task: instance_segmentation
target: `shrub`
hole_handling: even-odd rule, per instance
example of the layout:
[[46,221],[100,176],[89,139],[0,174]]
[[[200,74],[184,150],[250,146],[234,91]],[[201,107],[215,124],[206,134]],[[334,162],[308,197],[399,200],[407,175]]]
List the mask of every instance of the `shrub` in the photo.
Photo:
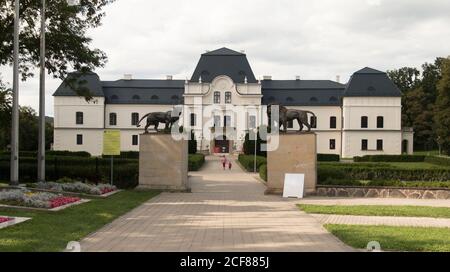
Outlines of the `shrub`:
[[367,156],[358,157],[354,157],[354,161],[357,162],[423,162],[425,158],[425,156],[421,155],[365,155]]
[[265,181],[267,181],[267,166],[268,165],[264,164],[260,166],[259,170],[259,174],[260,178],[264,180]]
[[446,166],[450,167],[450,158],[442,157],[432,156],[429,156],[425,157],[425,162],[426,162],[437,165]]
[[[253,172],[254,170],[254,156],[252,155],[246,155],[240,154],[238,158],[238,160],[245,169],[249,172]],[[267,159],[264,157],[260,156],[256,156],[256,171],[259,171],[260,166],[266,164],[267,164]]]
[[351,164],[342,164],[338,166],[327,164],[320,164],[318,171],[318,181],[325,181],[328,179],[338,179],[361,180],[394,180],[415,181],[419,180],[428,181],[446,181],[450,180],[450,169],[403,169],[399,168],[378,166],[372,167],[367,167]]
[[339,162],[340,160],[340,156],[335,154],[317,154],[317,161],[327,162]]
[[[118,156],[114,156],[114,160],[119,159],[139,159],[139,152],[137,151],[124,151]],[[109,158],[112,156],[102,156],[102,158]]]
[[191,171],[198,171],[203,165],[205,161],[205,155],[203,154],[189,154],[188,167],[190,172]]

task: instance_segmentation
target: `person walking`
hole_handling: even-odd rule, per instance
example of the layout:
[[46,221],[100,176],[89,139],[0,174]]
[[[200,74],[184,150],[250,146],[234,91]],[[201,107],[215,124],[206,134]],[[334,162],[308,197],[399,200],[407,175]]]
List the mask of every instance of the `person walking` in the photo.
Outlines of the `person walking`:
[[229,170],[231,171],[232,167],[232,163],[233,162],[229,161],[228,166]]
[[226,169],[227,159],[225,155],[224,154],[222,158],[222,162],[223,170],[225,170]]

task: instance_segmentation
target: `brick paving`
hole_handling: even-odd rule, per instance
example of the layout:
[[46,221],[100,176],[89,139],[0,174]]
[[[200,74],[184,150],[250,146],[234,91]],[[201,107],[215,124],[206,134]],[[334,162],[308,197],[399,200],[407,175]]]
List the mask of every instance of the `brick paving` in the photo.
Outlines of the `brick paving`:
[[157,251],[161,252],[190,251],[243,251],[247,252],[266,251],[354,251],[347,246],[325,230],[314,217],[298,210],[296,206],[297,200],[287,200],[277,196],[264,196],[265,186],[256,180],[253,175],[243,172],[234,162],[233,171],[223,171],[217,157],[207,157],[207,162],[200,172],[192,173],[189,179],[193,193],[163,193],[109,224],[81,241],[82,251]]
[[450,228],[450,219],[444,218],[411,217],[404,217],[382,216],[364,216],[342,215],[313,214],[310,215],[315,218],[322,224],[333,224],[356,225],[374,225],[397,226],[420,227],[431,227]]

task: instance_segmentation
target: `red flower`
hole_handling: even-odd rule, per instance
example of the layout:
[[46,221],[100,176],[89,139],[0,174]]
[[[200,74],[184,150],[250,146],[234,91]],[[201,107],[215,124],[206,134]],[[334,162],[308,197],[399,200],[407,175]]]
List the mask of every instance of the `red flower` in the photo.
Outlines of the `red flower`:
[[114,189],[110,188],[105,188],[101,190],[101,193],[102,195],[105,194],[115,191]]
[[0,217],[0,224],[6,222],[13,220],[13,218],[4,217]]
[[80,201],[80,198],[76,197],[70,197],[60,196],[62,197],[57,197],[50,200],[50,207],[53,208],[54,208],[66,205],[72,203],[74,203]]

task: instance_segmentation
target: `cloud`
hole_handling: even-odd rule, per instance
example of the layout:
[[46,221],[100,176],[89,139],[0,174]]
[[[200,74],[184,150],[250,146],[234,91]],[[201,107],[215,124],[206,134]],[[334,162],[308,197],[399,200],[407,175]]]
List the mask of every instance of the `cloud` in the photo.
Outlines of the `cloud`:
[[[181,0],[150,1],[142,0],[116,1],[106,8],[106,16],[101,27],[89,32],[95,46],[105,51],[109,58],[108,65],[97,71],[103,80],[117,80],[127,73],[132,73],[135,78],[161,78],[170,74],[182,79],[191,77],[201,53],[225,46],[235,50],[245,50],[256,76],[271,75],[276,79],[290,79],[299,74],[303,79],[335,79],[335,75],[341,75],[342,81],[346,81],[353,72],[367,65],[382,70],[393,69],[405,66],[419,67],[422,63],[433,61],[435,57],[449,55],[448,45],[450,41],[450,0],[398,0],[394,1],[376,0],[319,0],[315,1],[283,0],[276,1],[264,0],[230,0],[226,1],[200,0],[185,1]],[[21,103],[37,107],[38,81],[36,77],[21,86]],[[52,99],[51,95],[61,82],[47,78],[47,114],[53,114]],[[6,81],[11,81],[11,67],[1,67],[0,71]]]

